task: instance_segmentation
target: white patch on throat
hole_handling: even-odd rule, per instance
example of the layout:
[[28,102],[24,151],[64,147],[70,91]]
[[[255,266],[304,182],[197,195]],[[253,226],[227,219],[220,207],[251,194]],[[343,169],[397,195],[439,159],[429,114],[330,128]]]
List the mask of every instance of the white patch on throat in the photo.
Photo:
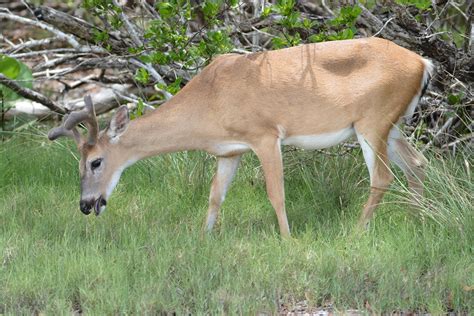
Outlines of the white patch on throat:
[[112,176],[111,181],[110,181],[106,191],[106,197],[104,198],[108,199],[110,196],[112,192],[118,183],[122,173],[125,169],[133,164],[138,160],[134,158],[129,160],[126,163],[116,170]]
[[282,139],[282,145],[291,145],[305,149],[321,149],[331,147],[336,145],[342,142],[347,139],[354,134],[354,130],[352,127],[348,127],[341,130],[334,132],[325,133],[312,135],[308,135],[292,136]]

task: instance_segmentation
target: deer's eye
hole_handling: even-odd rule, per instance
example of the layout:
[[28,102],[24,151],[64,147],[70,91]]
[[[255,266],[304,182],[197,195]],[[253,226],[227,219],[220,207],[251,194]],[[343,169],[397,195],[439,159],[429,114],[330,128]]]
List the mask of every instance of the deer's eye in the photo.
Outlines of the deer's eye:
[[101,164],[103,159],[101,158],[97,159],[96,159],[91,162],[91,169],[94,170],[98,168],[98,166],[99,168]]

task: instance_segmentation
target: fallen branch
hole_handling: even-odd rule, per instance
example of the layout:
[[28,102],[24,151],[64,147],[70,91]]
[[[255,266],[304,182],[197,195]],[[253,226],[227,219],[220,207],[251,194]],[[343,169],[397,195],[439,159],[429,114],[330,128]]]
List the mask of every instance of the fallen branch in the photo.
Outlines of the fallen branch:
[[68,61],[76,59],[82,55],[83,54],[68,54],[63,56],[62,56],[55,59],[45,61],[44,63],[38,64],[33,67],[34,72],[35,71],[40,71],[52,68],[68,62]]
[[[109,86],[97,83],[104,88],[98,93],[91,94],[91,95],[97,115],[105,113],[121,105],[130,101],[130,98],[122,96],[125,96],[133,95],[138,92],[146,96],[150,96],[156,92],[153,88],[140,89],[132,85],[124,85],[116,84]],[[69,113],[69,111],[74,111],[81,110],[85,105],[83,98],[79,98],[72,100],[65,100],[65,107]],[[88,82],[96,83],[93,80]],[[131,102],[137,102],[135,100]]]
[[62,42],[63,40],[57,37],[49,37],[51,38],[47,38],[38,40],[31,40],[23,43],[17,44],[15,44],[12,48],[1,50],[0,49],[0,53],[4,53],[9,54],[17,53],[25,49],[28,49],[50,45],[55,42],[60,41]]
[[445,123],[436,133],[433,137],[424,147],[421,151],[424,152],[431,147],[432,144],[435,144],[439,136],[444,133],[445,130],[449,130],[448,129],[451,125],[453,123],[454,117],[450,117]]
[[83,46],[78,42],[74,36],[65,33],[45,23],[38,21],[33,20],[8,13],[0,12],[0,18],[3,18],[7,19],[24,24],[36,26],[37,27],[50,32],[56,35],[57,37],[66,41],[73,47],[78,50],[82,50]]
[[[344,27],[331,26],[330,21],[339,15],[338,6],[326,0],[322,6],[308,0],[297,1],[298,21],[310,20],[314,25],[307,29],[294,28],[289,30],[284,26],[285,15],[270,10],[269,15],[258,14],[261,10],[261,1],[239,1],[239,8],[223,7],[217,18],[224,23],[211,26],[198,14],[203,8],[191,1],[192,18],[183,22],[188,25],[185,45],[174,47],[173,43],[163,43],[157,48],[152,30],[147,29],[156,21],[156,27],[169,24],[153,5],[153,1],[128,1],[110,0],[110,5],[121,9],[113,12],[113,17],[120,27],[113,27],[106,10],[99,10],[102,23],[96,23],[84,17],[77,18],[67,13],[72,10],[53,10],[50,5],[31,9],[26,4],[27,14],[33,13],[42,21],[24,17],[25,11],[14,13],[0,8],[0,19],[7,18],[20,23],[48,29],[52,34],[50,39],[28,39],[24,41],[15,39],[18,34],[0,34],[1,53],[20,59],[32,68],[34,78],[45,82],[44,86],[56,92],[53,98],[61,96],[61,109],[66,112],[81,107],[81,100],[66,102],[84,93],[82,89],[105,97],[105,103],[95,102],[100,107],[100,111],[106,111],[124,102],[158,104],[173,97],[163,87],[179,78],[183,78],[179,85],[185,85],[209,61],[210,56],[198,54],[191,62],[172,58],[169,63],[150,63],[141,56],[150,56],[157,51],[170,56],[176,49],[187,50],[210,40],[208,31],[221,31],[229,35],[234,47],[233,52],[244,54],[253,51],[272,49],[272,38],[300,34],[302,44],[309,42],[311,34],[340,32]],[[433,60],[437,69],[430,88],[411,124],[404,128],[416,141],[425,143],[427,147],[457,146],[456,138],[472,132],[472,125],[466,120],[450,119],[448,112],[464,118],[465,114],[472,116],[472,89],[474,62],[471,46],[472,30],[472,0],[458,6],[451,1],[439,0],[433,2],[432,12],[418,10],[415,6],[399,5],[391,0],[388,5],[377,3],[369,9],[357,2],[362,11],[357,20],[357,37],[373,35],[387,39]],[[147,70],[152,83],[157,83],[164,90],[159,90],[151,84],[143,86],[136,82],[136,69]],[[39,118],[40,112],[51,116],[50,111],[38,103],[34,103],[29,114]],[[453,40],[447,38],[455,32],[464,37],[463,48],[458,48]],[[463,103],[450,108],[447,96],[452,95],[461,96]],[[468,28],[453,28],[459,16]],[[106,33],[101,44],[97,44],[98,32]],[[158,92],[165,96],[156,101],[150,101]],[[22,112],[17,108],[8,112],[13,113]],[[444,5],[439,12],[437,5]]]
[[376,32],[373,36],[375,37],[379,35],[388,24],[390,22],[395,18],[393,17],[391,17],[391,18],[387,20],[380,30]]
[[23,97],[42,104],[47,107],[52,111],[61,114],[66,114],[65,110],[57,103],[53,101],[41,94],[31,89],[20,86],[17,82],[8,78],[0,73],[0,83],[11,89],[21,96]]
[[77,50],[73,48],[58,48],[54,49],[51,49],[34,51],[22,53],[15,53],[8,55],[11,57],[18,58],[35,57],[41,55],[61,54],[68,53],[73,53],[77,52]]
[[[139,47],[143,46],[143,43],[140,38],[133,24],[131,23],[126,14],[124,14],[122,10],[119,14],[119,16],[121,20],[124,24],[131,38],[135,44]],[[118,7],[121,7],[118,2],[117,0],[112,0],[113,4]]]
[[[473,61],[469,54],[463,57],[462,51],[456,48],[453,44],[443,40],[429,29],[418,22],[405,7],[392,3],[391,8],[395,16],[391,18],[384,24],[381,20],[362,5],[360,5],[362,11],[359,18],[359,22],[376,34],[382,37],[393,41],[409,49],[416,49],[421,52],[426,56],[435,60],[449,73],[455,73],[458,78],[464,82],[470,82],[474,76],[473,71]],[[444,76],[440,71],[438,74]],[[393,23],[388,24],[389,20]]]
[[[115,57],[109,58],[98,58],[93,58],[85,59],[79,58],[73,59],[74,65],[70,67],[50,70],[49,69],[33,73],[34,78],[38,78],[44,76],[48,77],[48,79],[52,79],[83,70],[100,69],[123,69],[129,67],[129,64],[126,60]],[[50,77],[48,76],[54,73],[54,77]]]
[[[84,40],[93,45],[95,45],[95,40],[94,33],[104,31],[99,28],[94,26],[87,22],[78,18],[63,12],[58,11],[48,7],[42,6],[37,8],[34,12],[37,18],[49,24],[53,25],[58,29],[66,33],[72,34],[77,37]],[[110,46],[112,52],[123,53],[127,52],[128,47],[133,45],[122,39],[116,38],[113,34],[109,34],[110,36],[106,43]],[[92,50],[95,52],[106,52],[106,50],[97,46],[93,46]]]
[[441,147],[446,148],[451,147],[456,145],[462,142],[469,142],[472,146],[474,139],[474,133],[470,133],[449,143],[450,144],[445,144]]
[[[154,69],[152,65],[148,63],[146,64],[145,64],[134,58],[131,58],[129,62],[139,67],[145,68],[156,81],[161,84],[166,86],[166,84],[161,75]],[[160,90],[160,91],[164,96],[166,100],[167,100],[171,99],[173,95],[170,93],[164,90]]]

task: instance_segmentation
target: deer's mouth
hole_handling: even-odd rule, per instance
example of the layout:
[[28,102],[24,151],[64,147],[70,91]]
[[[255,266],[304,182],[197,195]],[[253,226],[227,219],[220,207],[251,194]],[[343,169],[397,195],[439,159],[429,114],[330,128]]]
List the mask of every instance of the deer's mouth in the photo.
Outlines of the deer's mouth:
[[95,202],[94,207],[95,215],[98,216],[105,210],[107,202],[106,201],[101,195]]

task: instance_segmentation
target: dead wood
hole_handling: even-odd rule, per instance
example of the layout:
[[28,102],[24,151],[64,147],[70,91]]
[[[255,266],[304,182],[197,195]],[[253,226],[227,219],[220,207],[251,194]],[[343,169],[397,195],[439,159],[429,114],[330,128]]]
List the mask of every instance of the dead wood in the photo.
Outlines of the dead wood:
[[[0,34],[0,52],[19,59],[31,66],[35,80],[42,83],[41,90],[45,86],[53,86],[53,95],[48,99],[41,93],[26,89],[5,78],[0,78],[0,82],[17,91],[24,97],[35,101],[7,112],[7,117],[18,114],[22,108],[34,117],[43,117],[49,113],[64,113],[81,107],[83,88],[90,91],[98,107],[98,113],[104,113],[124,102],[152,104],[157,105],[173,96],[163,88],[180,77],[184,85],[200,70],[200,66],[190,70],[176,63],[161,65],[144,62],[139,55],[131,54],[129,48],[143,47],[150,53],[144,29],[149,21],[162,19],[158,10],[147,1],[136,2],[131,6],[124,6],[118,14],[122,27],[113,31],[107,22],[91,23],[87,14],[79,17],[68,14],[74,12],[62,4],[55,7],[45,6],[33,7],[22,1],[8,1],[0,10],[0,20],[7,19],[17,24],[45,30],[52,35],[47,38],[27,38],[14,42],[9,39],[8,32]],[[357,21],[357,37],[368,36],[377,36],[393,41],[434,61],[437,69],[427,98],[422,99],[420,110],[416,112],[412,124],[406,126],[405,131],[424,143],[426,148],[433,146],[448,148],[471,142],[473,126],[465,121],[472,121],[473,87],[474,72],[472,20],[473,0],[466,0],[465,13],[451,1],[432,1],[431,16],[413,7],[400,5],[393,1],[386,1],[383,5],[377,4],[369,9],[358,3],[362,10]],[[225,27],[235,46],[232,52],[241,54],[272,49],[272,40],[283,28],[280,22],[284,17],[279,13],[272,12],[267,16],[259,15],[262,10],[261,2],[243,1],[237,10],[226,8],[218,16],[225,21]],[[311,33],[319,33],[322,25],[339,14],[338,7],[327,1],[319,5],[312,1],[300,0],[296,5],[300,22],[305,19],[318,23],[310,30],[292,29],[289,34],[299,34],[304,42]],[[445,36],[449,31],[440,31],[439,24],[448,7],[453,9],[468,25],[463,32],[464,42],[457,46]],[[200,8],[195,7],[195,20],[189,21],[189,43],[196,44],[206,37],[206,23]],[[138,69],[145,69],[150,76],[149,85],[140,84],[135,80]],[[96,32],[108,32],[106,43],[97,43]],[[449,96],[462,99],[463,106],[450,104],[447,100]],[[162,99],[147,102],[148,96],[160,94]],[[420,125],[427,126],[422,133],[414,133]],[[91,92],[93,86],[98,87]]]
[[[40,6],[34,10],[36,18],[49,24],[66,33],[71,34],[95,46],[94,32],[101,32],[105,31],[83,20],[63,12],[44,6]],[[107,43],[110,47],[111,52],[120,54],[127,53],[127,48],[134,45],[127,38],[120,38],[116,35],[110,33],[110,37]]]
[[23,97],[34,101],[40,103],[44,105],[52,111],[56,113],[63,114],[66,112],[57,102],[51,100],[40,93],[28,88],[20,86],[17,82],[8,78],[0,73],[0,83],[6,86],[14,91],[18,94]]

